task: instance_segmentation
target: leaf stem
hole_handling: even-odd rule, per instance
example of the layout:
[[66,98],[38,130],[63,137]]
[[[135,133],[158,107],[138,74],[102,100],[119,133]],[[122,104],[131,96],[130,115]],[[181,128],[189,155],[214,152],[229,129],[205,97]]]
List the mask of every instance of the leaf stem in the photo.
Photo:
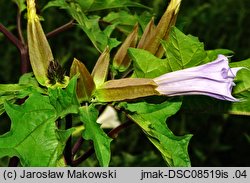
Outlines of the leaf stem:
[[9,162],[8,167],[17,167],[19,163],[19,158],[15,156],[11,158],[10,158]]
[[21,42],[20,42],[16,36],[15,36],[9,31],[7,29],[4,25],[0,23],[0,30],[13,44],[20,50],[21,50],[23,46]]
[[[6,27],[0,23],[0,30],[12,43],[16,46],[20,53],[21,61],[21,74],[27,73],[29,68],[29,63],[28,50],[27,45],[22,43],[20,40],[9,31],[8,31]],[[19,24],[18,22],[17,24]]]
[[132,75],[133,69],[129,69],[125,72],[124,72],[121,78],[125,78],[129,76],[131,73]]
[[[115,138],[116,138],[121,131],[129,127],[129,126],[133,124],[131,121],[128,121],[111,130],[108,134],[108,136],[114,139]],[[90,149],[81,156],[75,160],[72,161],[72,166],[77,166],[82,162],[88,158],[95,152],[94,147],[91,147]]]
[[24,46],[26,44],[24,39],[22,31],[21,18],[21,12],[22,11],[18,10],[17,15],[17,30],[19,39]]
[[[66,144],[65,148],[64,153],[65,160],[68,166],[69,164],[71,167],[72,163],[71,155],[72,153],[71,148],[72,142],[71,144],[72,137],[70,136],[66,143]],[[65,130],[72,128],[72,117],[70,113],[69,115],[68,115],[64,118],[66,118]]]
[[21,50],[18,51],[20,51],[21,61],[21,74],[25,74],[26,73],[29,71],[29,58],[28,51],[28,47],[25,43],[25,46],[24,44]]
[[79,137],[74,146],[72,150],[72,159],[74,159],[74,157],[82,144],[84,140],[82,137]]
[[108,134],[108,136],[114,139],[115,138],[117,138],[118,134],[123,130],[127,128],[134,123],[130,122],[132,121],[128,121],[111,130]]
[[70,20],[69,22],[61,26],[46,34],[46,37],[49,38],[56,36],[56,35],[69,29],[74,26],[74,20]]

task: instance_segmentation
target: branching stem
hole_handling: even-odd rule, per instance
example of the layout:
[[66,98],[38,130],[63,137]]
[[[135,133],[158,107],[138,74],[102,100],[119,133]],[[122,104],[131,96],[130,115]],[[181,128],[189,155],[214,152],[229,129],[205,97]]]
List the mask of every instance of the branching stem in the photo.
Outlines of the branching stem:
[[61,26],[46,34],[46,37],[49,38],[56,36],[56,35],[69,29],[74,26],[74,20],[72,20],[67,23]]
[[16,36],[15,36],[9,31],[7,29],[4,25],[0,23],[0,30],[13,44],[20,50],[21,50],[23,46],[21,42],[20,42]]
[[20,9],[17,13],[17,30],[19,38],[19,39],[24,46],[26,44],[24,39],[22,31],[21,18],[21,14]]
[[[71,165],[70,166],[72,165],[71,153],[72,155],[71,146],[72,143],[71,142],[72,138],[71,135],[66,143],[65,149],[64,151],[64,155],[67,165]],[[65,130],[72,128],[72,118],[71,114],[68,114],[66,117],[66,121]]]

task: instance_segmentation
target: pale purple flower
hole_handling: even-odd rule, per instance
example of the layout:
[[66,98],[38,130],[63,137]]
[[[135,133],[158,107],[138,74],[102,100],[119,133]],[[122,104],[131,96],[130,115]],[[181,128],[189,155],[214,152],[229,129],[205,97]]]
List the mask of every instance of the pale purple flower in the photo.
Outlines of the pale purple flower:
[[203,65],[173,72],[162,75],[154,79],[158,86],[156,90],[161,94],[169,96],[188,95],[205,95],[219,99],[223,100],[234,101],[240,101],[231,95],[232,89],[235,84],[232,80],[235,78],[236,74],[242,67],[234,68],[230,68],[228,64],[228,58],[223,55],[218,55],[218,58],[214,61]]

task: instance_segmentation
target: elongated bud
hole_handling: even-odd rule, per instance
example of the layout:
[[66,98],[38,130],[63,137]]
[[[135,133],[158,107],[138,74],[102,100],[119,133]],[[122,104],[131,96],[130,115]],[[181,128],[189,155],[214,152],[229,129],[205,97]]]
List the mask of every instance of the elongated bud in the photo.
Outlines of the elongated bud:
[[91,75],[92,75],[94,82],[96,86],[97,87],[101,85],[106,81],[108,73],[109,66],[110,60],[110,55],[109,50],[107,47],[102,54],[101,54],[96,63]]
[[132,32],[128,35],[126,39],[117,52],[114,57],[113,64],[114,69],[115,69],[121,72],[125,71],[130,66],[131,62],[131,61],[127,53],[128,48],[131,47],[135,47],[137,42],[138,34],[138,24],[136,24]]
[[139,42],[137,48],[144,49],[146,45],[146,42],[154,35],[155,27],[154,22],[154,18],[152,18],[150,22],[147,25]]
[[138,78],[124,78],[126,79],[111,80],[106,82],[102,87],[98,88],[94,94],[95,97],[98,102],[103,102],[120,101],[129,99],[133,99],[141,97],[156,95],[159,95],[159,93],[156,89],[157,85],[152,79]]
[[71,67],[70,72],[70,77],[72,77],[77,74],[79,74],[78,80],[77,83],[77,95],[81,102],[82,101],[89,101],[95,88],[95,85],[93,79],[90,74],[89,72],[83,63],[76,59],[74,59],[74,60]]
[[49,63],[54,60],[50,47],[43,30],[40,23],[38,15],[36,14],[35,1],[36,0],[27,0],[27,18],[28,16],[27,30],[28,46],[30,62],[35,76],[39,83],[44,86],[46,85],[48,79],[47,76],[47,71],[49,67]]
[[168,36],[170,31],[171,25],[172,27],[175,23],[179,9],[181,1],[182,0],[171,0],[170,4],[168,5],[167,9],[162,17],[159,22],[152,36],[146,41],[144,46],[143,47],[144,49],[149,51],[153,54],[160,58],[162,57],[163,51],[162,47],[158,52],[159,47],[161,47],[161,43],[160,43],[162,39],[167,39]]

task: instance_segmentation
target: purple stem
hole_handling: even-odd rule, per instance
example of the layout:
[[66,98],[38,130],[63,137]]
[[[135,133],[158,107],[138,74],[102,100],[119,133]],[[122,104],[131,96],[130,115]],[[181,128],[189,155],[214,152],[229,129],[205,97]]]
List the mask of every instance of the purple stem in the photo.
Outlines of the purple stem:
[[20,40],[9,31],[8,31],[6,27],[0,23],[0,30],[12,43],[16,46],[20,53],[21,61],[21,74],[27,73],[28,71],[29,66],[28,53],[27,45],[22,43],[21,40]]
[[67,23],[61,26],[46,34],[46,37],[49,38],[53,37],[58,34],[67,30],[74,26],[74,20],[72,20]]

